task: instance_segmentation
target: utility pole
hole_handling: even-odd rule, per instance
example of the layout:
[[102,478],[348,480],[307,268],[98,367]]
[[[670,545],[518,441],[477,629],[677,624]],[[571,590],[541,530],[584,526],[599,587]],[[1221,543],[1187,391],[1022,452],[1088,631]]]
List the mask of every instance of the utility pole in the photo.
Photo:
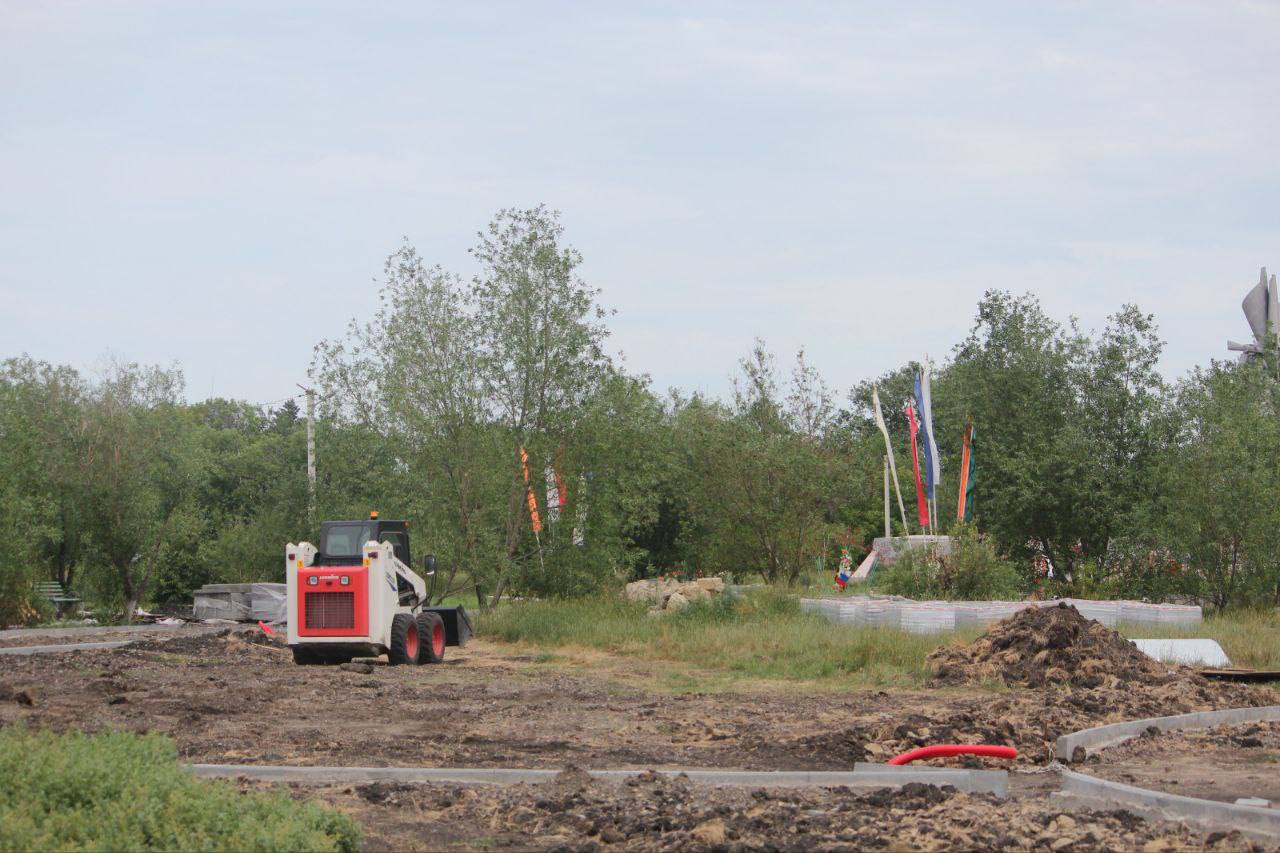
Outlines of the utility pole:
[[296,386],[305,392],[307,399],[306,419],[307,433],[308,516],[308,528],[314,528],[315,524],[316,482],[315,455],[314,408],[315,401],[313,389],[300,385]]

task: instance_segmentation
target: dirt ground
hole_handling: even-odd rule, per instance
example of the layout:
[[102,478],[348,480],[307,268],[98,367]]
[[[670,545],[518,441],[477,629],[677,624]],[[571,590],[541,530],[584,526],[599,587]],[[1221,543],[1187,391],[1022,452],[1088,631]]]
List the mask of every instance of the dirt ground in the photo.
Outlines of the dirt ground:
[[[1048,764],[1056,737],[1087,726],[1158,714],[1276,702],[1276,691],[1183,678],[1165,683],[1075,687],[1057,684],[993,691],[967,686],[908,691],[807,692],[803,685],[778,682],[742,684],[716,693],[673,693],[660,686],[664,663],[571,649],[551,657],[481,640],[449,652],[445,666],[391,667],[377,661],[365,672],[333,667],[296,667],[286,647],[256,630],[198,636],[149,637],[126,648],[0,658],[0,724],[25,723],[60,730],[112,728],[170,734],[190,762],[361,766],[468,766],[620,768],[850,769],[855,761],[880,761],[914,746],[943,742],[985,742],[1019,747],[1018,768]],[[323,798],[362,817],[373,847],[430,849],[453,845],[581,849],[608,842],[636,848],[715,847],[1044,846],[1068,837],[1081,847],[1141,847],[1165,838],[1170,849],[1208,843],[1242,847],[1243,838],[1193,835],[1121,814],[1074,814],[1067,823],[1043,796],[1020,798],[1017,805],[957,794],[922,793],[881,803],[841,791],[766,792],[702,788],[655,778],[634,785],[582,784],[568,806],[533,785],[496,788],[439,785],[321,789]],[[717,841],[716,820],[724,824],[724,842]]]
[[619,784],[596,781],[573,769],[544,785],[486,786],[376,784],[323,789],[321,797],[358,818],[366,828],[366,845],[373,850],[476,848],[534,850],[769,850],[976,849],[1123,850],[1252,849],[1248,841],[1235,833],[1199,834],[1171,824],[1149,823],[1125,812],[1068,813],[1042,800],[1001,801],[989,796],[960,794],[953,789],[913,784],[897,790],[711,788],[651,773]]
[[1280,806],[1280,722],[1247,724],[1196,731],[1162,733],[1155,731],[1103,751],[1080,768],[1091,774],[1145,788],[1231,803],[1241,797],[1260,797]]

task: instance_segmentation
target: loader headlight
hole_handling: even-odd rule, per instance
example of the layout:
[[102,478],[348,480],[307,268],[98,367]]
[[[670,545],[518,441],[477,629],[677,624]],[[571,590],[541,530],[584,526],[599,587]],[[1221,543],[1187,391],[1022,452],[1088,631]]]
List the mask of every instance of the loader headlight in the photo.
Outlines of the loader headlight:
[[340,576],[340,584],[344,586],[349,585],[350,581],[350,577],[346,575]]
[[307,578],[308,585],[318,585],[319,578],[315,575],[312,575]]

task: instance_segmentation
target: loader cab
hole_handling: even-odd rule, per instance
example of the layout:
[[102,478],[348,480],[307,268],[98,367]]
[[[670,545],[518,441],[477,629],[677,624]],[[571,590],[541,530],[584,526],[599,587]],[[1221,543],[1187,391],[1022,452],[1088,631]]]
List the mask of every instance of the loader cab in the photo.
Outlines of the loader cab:
[[408,522],[371,518],[357,521],[330,521],[321,523],[319,551],[315,558],[315,565],[349,565],[362,559],[364,545],[370,541],[391,543],[395,557],[406,566],[411,566]]

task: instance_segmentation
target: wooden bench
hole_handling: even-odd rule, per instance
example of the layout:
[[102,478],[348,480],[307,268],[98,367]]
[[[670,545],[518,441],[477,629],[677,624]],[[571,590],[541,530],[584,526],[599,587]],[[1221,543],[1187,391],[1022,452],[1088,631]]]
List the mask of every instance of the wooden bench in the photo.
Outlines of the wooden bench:
[[37,593],[51,602],[54,606],[57,617],[61,618],[66,610],[79,610],[78,606],[81,602],[80,598],[73,595],[57,581],[46,581],[37,583],[36,589]]

